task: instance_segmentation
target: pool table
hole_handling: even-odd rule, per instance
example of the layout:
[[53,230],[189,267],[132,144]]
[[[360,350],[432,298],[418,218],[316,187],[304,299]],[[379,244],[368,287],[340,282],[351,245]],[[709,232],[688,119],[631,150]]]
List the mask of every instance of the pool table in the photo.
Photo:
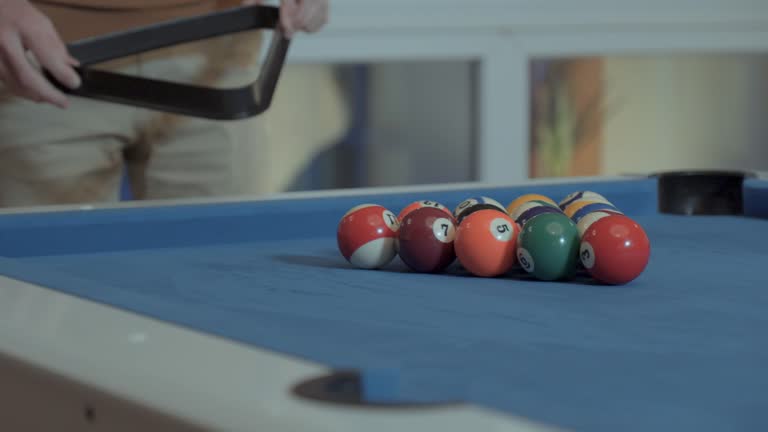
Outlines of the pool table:
[[[702,173],[705,180],[671,187],[662,175],[534,180],[511,185],[460,184],[295,193],[270,197],[132,203],[5,210],[0,216],[0,419],[2,430],[100,430],[437,431],[768,431],[768,179],[747,174],[729,186],[718,174]],[[535,192],[559,199],[578,189],[601,193],[644,227],[651,241],[651,256],[646,271],[628,285],[603,285],[583,275],[556,283],[535,280],[517,269],[500,277],[484,278],[467,275],[458,263],[439,274],[414,273],[396,258],[383,269],[354,269],[339,253],[336,242],[337,222],[348,209],[362,203],[378,203],[395,212],[416,199],[434,199],[451,208],[467,197],[486,195],[504,204],[525,193]]]

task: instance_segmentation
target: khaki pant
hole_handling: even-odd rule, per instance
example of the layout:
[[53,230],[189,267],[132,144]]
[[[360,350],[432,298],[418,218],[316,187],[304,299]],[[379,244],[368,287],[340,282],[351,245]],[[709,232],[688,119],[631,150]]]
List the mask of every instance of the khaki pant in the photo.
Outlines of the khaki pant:
[[[287,67],[278,85],[271,110],[259,117],[235,121],[212,121],[178,116],[87,99],[71,98],[71,107],[65,110],[4,95],[0,108],[0,207],[109,202],[117,200],[123,174],[128,173],[134,195],[140,199],[159,199],[271,193],[280,190],[316,153],[335,142],[346,127],[347,117],[339,92],[328,70],[320,67]],[[112,62],[108,68],[136,75],[216,86],[240,85],[254,80],[258,72],[257,61],[247,53],[256,41],[240,35],[177,47]],[[313,81],[313,91],[297,93],[290,88],[308,78]],[[315,128],[310,130],[302,126],[308,123]]]

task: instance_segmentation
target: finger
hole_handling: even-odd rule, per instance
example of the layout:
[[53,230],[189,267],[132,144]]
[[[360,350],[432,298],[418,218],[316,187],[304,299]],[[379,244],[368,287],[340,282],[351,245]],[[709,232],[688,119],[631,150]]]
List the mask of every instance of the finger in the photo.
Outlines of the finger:
[[299,20],[303,30],[310,32],[318,31],[327,21],[327,2],[316,2],[304,3],[304,7],[299,14]]
[[298,10],[297,0],[282,0],[280,7],[280,20],[286,37],[290,38],[296,30],[294,24],[295,16]]
[[28,99],[32,99],[22,91],[16,83],[13,76],[10,74],[5,66],[5,62],[0,61],[0,80],[2,80],[4,88],[10,91],[13,95],[23,97]]
[[59,91],[49,82],[43,76],[40,71],[33,67],[26,55],[20,38],[17,34],[13,33],[5,36],[2,42],[2,51],[3,59],[8,68],[8,72],[12,76],[12,80],[28,98],[38,101],[44,101],[63,108],[67,107],[67,99],[63,93]]
[[4,48],[0,52],[0,79],[2,80],[4,87],[10,91],[10,93],[16,96],[36,102],[42,102],[39,96],[23,88],[17,80],[15,75],[7,68],[8,61],[6,60],[8,57]]
[[27,35],[22,42],[28,47],[42,67],[49,71],[57,81],[70,88],[76,88],[80,86],[80,78],[70,63],[71,58],[66,47],[56,34],[50,31],[42,31],[34,35]]

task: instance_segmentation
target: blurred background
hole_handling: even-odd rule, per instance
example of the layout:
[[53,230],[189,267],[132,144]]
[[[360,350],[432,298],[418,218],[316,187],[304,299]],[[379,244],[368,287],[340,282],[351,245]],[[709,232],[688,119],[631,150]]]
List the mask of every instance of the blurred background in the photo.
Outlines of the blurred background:
[[[768,169],[768,55],[703,55],[579,58],[532,60],[529,102],[531,109],[530,177],[548,177],[621,174],[687,168]],[[289,147],[281,147],[288,161],[273,166],[273,190],[299,190],[472,181],[476,123],[473,64],[445,62],[396,63],[341,65],[325,70],[303,66],[288,66],[298,75],[327,75],[325,85],[338,88],[338,95],[318,95],[317,105],[343,104],[330,126],[318,126],[322,134],[307,133],[304,156],[297,159]],[[284,102],[280,91],[276,103]],[[282,134],[291,135],[290,125]],[[280,141],[278,130],[274,139]]]
[[[407,54],[408,36],[399,26],[409,26],[413,17],[367,30],[364,24],[350,25],[350,2],[337,1],[329,28],[319,35],[303,36],[294,43],[294,59],[278,87],[273,108],[261,119],[266,136],[260,137],[267,147],[257,155],[263,162],[255,179],[256,192],[272,193],[286,191],[475,181],[482,177],[475,164],[482,113],[479,109],[481,66],[476,60],[456,58],[423,58]],[[707,50],[705,41],[698,49],[626,51],[615,50],[605,55],[550,55],[528,59],[527,88],[509,101],[527,105],[526,159],[529,177],[592,176],[702,168],[768,170],[768,55],[738,47]],[[723,31],[722,23],[716,23],[719,8],[728,8],[731,2],[708,0],[704,4],[678,0],[677,14],[665,12],[664,2],[650,2],[644,19],[652,23],[656,13],[672,33],[675,19],[696,21],[690,39],[704,36],[742,41],[751,37]],[[370,31],[403,47],[403,59],[392,53],[370,60],[349,55],[356,33],[368,38]],[[658,28],[640,23],[633,27],[634,37],[645,45]],[[757,30],[764,31],[765,6],[754,7]],[[740,0],[740,19],[748,19],[753,1]],[[518,135],[495,140],[492,146],[514,146]],[[337,62],[332,55],[326,62],[318,52],[342,52],[347,60]],[[495,114],[507,115],[513,125],[521,111],[509,107],[509,111]],[[603,20],[603,26],[614,31],[624,17],[614,22]],[[552,28],[563,13],[552,6]],[[548,20],[545,6],[535,18],[544,24]],[[360,9],[373,16],[387,9]],[[498,9],[503,2],[485,1]],[[513,17],[515,1],[507,9]],[[611,11],[621,17],[621,8]]]

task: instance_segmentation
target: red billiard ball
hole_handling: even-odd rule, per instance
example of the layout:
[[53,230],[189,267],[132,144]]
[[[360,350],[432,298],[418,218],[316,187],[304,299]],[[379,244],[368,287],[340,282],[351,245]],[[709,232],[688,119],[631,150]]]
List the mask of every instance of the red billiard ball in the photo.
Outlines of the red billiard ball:
[[469,272],[477,276],[486,277],[493,277],[501,275],[512,269],[516,262],[516,246],[520,228],[506,213],[493,209],[482,209],[474,212],[465,217],[457,228],[454,246],[457,257],[464,268]]
[[455,229],[455,223],[453,217],[442,209],[433,207],[422,207],[409,212],[402,221],[398,235],[398,253],[401,259],[408,267],[417,272],[428,273],[440,272],[450,265],[455,259],[454,245]]
[[598,281],[608,284],[617,285],[626,284],[637,278],[646,269],[650,256],[650,242],[646,233],[638,223],[625,215],[619,214],[609,214],[594,221],[586,228],[581,240],[580,251],[580,259],[587,272]]
[[421,208],[427,207],[436,208],[444,211],[448,216],[453,217],[452,213],[447,207],[440,203],[436,201],[428,200],[419,200],[411,203],[407,206],[402,209],[398,215],[398,220],[402,222],[404,217],[414,210]]
[[349,210],[340,220],[337,230],[337,242],[339,250],[346,260],[356,267],[368,269],[380,268],[392,261],[396,254],[396,241],[399,228],[399,224],[395,214],[381,205],[373,204],[362,204]]

